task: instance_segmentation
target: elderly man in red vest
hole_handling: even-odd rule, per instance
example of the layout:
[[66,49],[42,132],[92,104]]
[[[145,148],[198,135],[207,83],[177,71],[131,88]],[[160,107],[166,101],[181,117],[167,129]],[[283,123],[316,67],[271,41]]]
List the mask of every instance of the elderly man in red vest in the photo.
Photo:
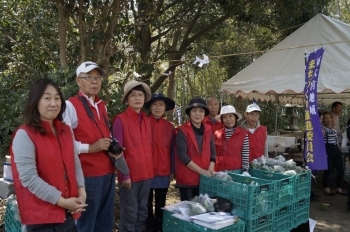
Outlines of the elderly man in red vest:
[[115,180],[115,175],[114,158],[118,158],[122,155],[117,156],[107,152],[112,141],[109,129],[108,115],[105,103],[97,96],[100,91],[103,78],[105,71],[94,62],[88,61],[81,64],[76,71],[76,82],[79,87],[79,91],[77,95],[66,101],[66,110],[64,114],[64,120],[66,124],[70,125],[73,131],[84,176],[87,196],[86,202],[88,206],[86,210],[78,221],[77,226],[79,232],[84,231],[90,231],[109,232],[113,230],[114,214]]
[[220,129],[223,128],[223,125],[221,121],[216,120],[215,116],[216,117],[219,113],[219,110],[220,108],[218,99],[215,97],[209,97],[206,101],[207,107],[209,111],[209,115],[204,118],[203,123],[210,126],[212,130],[213,133],[215,133],[215,131]]
[[248,105],[244,114],[246,120],[242,121],[241,126],[243,128],[247,130],[248,130],[249,141],[250,147],[250,152],[249,163],[253,160],[262,156],[268,157],[267,133],[267,128],[264,126],[260,125],[259,117],[260,117],[261,110],[259,106],[255,103]]

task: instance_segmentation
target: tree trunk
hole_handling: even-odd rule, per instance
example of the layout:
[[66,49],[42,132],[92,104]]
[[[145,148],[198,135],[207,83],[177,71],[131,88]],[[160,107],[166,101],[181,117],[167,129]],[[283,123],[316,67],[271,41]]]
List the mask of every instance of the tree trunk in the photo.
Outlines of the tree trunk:
[[60,9],[59,30],[59,49],[60,67],[64,69],[68,67],[67,54],[66,55],[67,38],[67,34],[69,22],[69,18],[73,7],[74,7],[74,1],[70,1],[68,4],[70,5],[62,4],[61,5]]

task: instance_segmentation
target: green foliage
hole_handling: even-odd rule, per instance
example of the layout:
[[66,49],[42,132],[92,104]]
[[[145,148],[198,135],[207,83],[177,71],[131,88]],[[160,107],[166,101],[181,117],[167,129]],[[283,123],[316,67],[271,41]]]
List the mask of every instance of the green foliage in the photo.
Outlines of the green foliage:
[[[219,89],[222,82],[230,78],[261,55],[248,52],[268,49],[296,29],[296,25],[303,23],[319,12],[326,12],[324,7],[330,0],[312,1],[276,0],[232,1],[212,0],[164,1],[138,0],[129,2],[113,0],[105,1],[86,1],[80,6],[79,1],[39,0],[35,1],[19,0],[3,0],[0,4],[0,83],[2,96],[0,98],[0,134],[1,152],[8,148],[11,133],[22,121],[22,111],[29,87],[35,79],[45,76],[52,78],[61,86],[65,99],[75,95],[78,89],[75,83],[75,69],[80,62],[88,60],[95,61],[107,71],[100,95],[108,104],[110,118],[126,108],[120,101],[123,91],[123,85],[127,80],[137,79],[133,74],[134,70],[143,76],[138,79],[151,85],[154,91],[169,93],[183,110],[191,97],[198,95],[205,97],[214,95],[220,97]],[[191,59],[204,53],[210,57],[218,55],[229,55],[235,53],[243,53],[239,55],[210,59],[210,64],[200,68],[192,64]],[[265,124],[274,123],[274,104],[266,104],[268,115],[262,119]],[[170,85],[170,79],[161,74],[169,69],[175,74],[174,85]],[[338,12],[346,12],[346,5],[341,5]],[[185,63],[181,64],[173,61],[184,59]],[[283,30],[290,27],[294,27],[289,30]],[[174,96],[169,92],[174,91]]]

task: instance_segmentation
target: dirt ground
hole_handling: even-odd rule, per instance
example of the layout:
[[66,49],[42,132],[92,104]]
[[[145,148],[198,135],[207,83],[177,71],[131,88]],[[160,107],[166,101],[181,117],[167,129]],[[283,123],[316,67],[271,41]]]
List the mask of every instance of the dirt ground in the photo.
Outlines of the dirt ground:
[[[347,197],[342,195],[330,196],[324,194],[324,190],[322,186],[321,176],[323,175],[319,174],[316,179],[319,184],[312,186],[313,191],[320,196],[320,202],[310,202],[310,218],[317,221],[316,227],[314,231],[319,232],[323,231],[342,232],[350,231],[350,212],[347,211]],[[329,203],[328,211],[323,211],[320,209],[321,203]],[[347,190],[347,183],[343,183],[343,191],[346,192]],[[336,188],[334,184],[330,188],[335,191]]]

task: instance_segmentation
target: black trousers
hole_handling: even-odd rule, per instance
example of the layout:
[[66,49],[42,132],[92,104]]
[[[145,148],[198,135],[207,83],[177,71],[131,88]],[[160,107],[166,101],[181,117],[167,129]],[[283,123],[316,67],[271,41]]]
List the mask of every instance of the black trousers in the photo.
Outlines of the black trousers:
[[26,226],[27,232],[78,232],[78,231],[76,227],[74,219],[71,214],[72,213],[67,213],[66,216],[66,221],[63,223],[46,224],[28,225]]
[[[150,191],[148,201],[148,217],[145,224],[147,231],[152,231],[155,229],[156,231],[160,231],[162,230],[163,218],[163,213],[162,208],[165,206],[166,202],[166,197],[168,190],[168,188],[159,188],[155,189],[151,188]],[[155,210],[153,214],[153,195],[155,200],[154,202]]]
[[199,188],[197,187],[198,188],[188,187],[179,187],[179,189],[180,197],[181,201],[187,201],[191,200],[194,196],[199,196]]
[[337,173],[336,184],[337,188],[341,188],[343,180],[344,174],[343,158],[341,152],[339,148],[336,144],[326,144],[326,149],[328,165],[328,170],[325,170],[323,174],[323,187],[327,188],[328,186],[329,188],[329,178],[334,168],[336,169]]

